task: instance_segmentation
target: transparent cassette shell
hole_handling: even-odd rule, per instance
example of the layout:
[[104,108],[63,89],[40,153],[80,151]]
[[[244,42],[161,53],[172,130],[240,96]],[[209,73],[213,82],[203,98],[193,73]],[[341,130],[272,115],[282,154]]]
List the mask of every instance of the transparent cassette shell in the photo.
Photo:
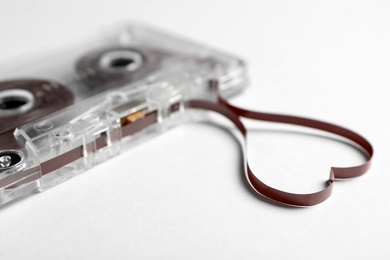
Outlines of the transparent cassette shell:
[[[26,194],[37,191],[42,191],[109,159],[154,135],[191,118],[191,113],[185,112],[184,102],[191,99],[203,99],[215,101],[217,96],[209,86],[209,79],[215,76],[217,67],[221,94],[226,97],[236,94],[246,85],[246,72],[244,63],[239,59],[221,52],[186,41],[141,25],[130,23],[119,23],[82,38],[73,40],[37,56],[31,56],[23,58],[30,61],[0,67],[2,83],[18,79],[44,79],[57,82],[40,84],[42,91],[34,94],[37,102],[41,102],[38,94],[45,91],[56,94],[62,88],[64,98],[68,90],[72,100],[61,109],[55,109],[47,115],[41,116],[10,129],[4,124],[4,131],[0,133],[0,205]],[[11,106],[30,101],[22,100],[12,103],[5,99]],[[7,122],[7,116],[0,110],[0,119]],[[0,88],[0,95],[6,91]],[[30,110],[37,106],[30,104]],[[7,141],[12,136],[15,140]],[[11,165],[12,159],[16,162]]]

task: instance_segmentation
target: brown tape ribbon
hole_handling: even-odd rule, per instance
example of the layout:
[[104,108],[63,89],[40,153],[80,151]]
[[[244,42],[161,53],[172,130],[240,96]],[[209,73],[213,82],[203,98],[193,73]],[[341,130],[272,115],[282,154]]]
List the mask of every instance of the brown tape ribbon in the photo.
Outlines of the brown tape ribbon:
[[[332,124],[316,120],[300,117],[285,115],[274,114],[258,112],[244,109],[232,105],[220,96],[217,103],[200,100],[191,100],[186,103],[187,108],[201,109],[213,111],[218,113],[228,118],[239,130],[243,136],[246,143],[247,137],[247,130],[242,122],[240,118],[246,118],[255,120],[290,124],[312,128],[332,133],[348,139],[359,145],[367,154],[367,161],[361,165],[343,168],[339,167],[331,167],[330,176],[324,189],[315,193],[299,194],[286,192],[269,186],[256,177],[249,165],[247,158],[244,159],[246,169],[247,178],[251,186],[260,194],[270,199],[283,204],[302,207],[316,205],[326,200],[331,195],[335,179],[345,179],[359,176],[367,172],[371,164],[374,151],[372,146],[365,138],[354,132],[345,128]],[[219,83],[217,82],[211,82],[211,86]]]

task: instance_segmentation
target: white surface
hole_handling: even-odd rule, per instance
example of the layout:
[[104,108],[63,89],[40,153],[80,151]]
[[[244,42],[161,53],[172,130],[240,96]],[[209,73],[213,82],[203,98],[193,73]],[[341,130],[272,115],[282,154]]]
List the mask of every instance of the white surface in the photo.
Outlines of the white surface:
[[[235,104],[262,110],[303,115],[341,124],[359,131],[373,143],[376,152],[373,168],[363,177],[351,181],[337,182],[332,197],[324,203],[312,208],[298,209],[275,206],[260,200],[242,182],[238,144],[224,129],[205,124],[201,125],[192,124],[175,129],[48,191],[5,206],[0,211],[0,259],[332,259],[385,259],[390,253],[388,242],[390,238],[389,167],[390,145],[389,100],[390,66],[390,1],[272,1],[69,1],[9,1],[0,3],[0,57],[11,57],[54,41],[123,18],[139,20],[236,54],[249,61],[251,85],[244,94],[234,99]],[[250,156],[258,175],[275,186],[297,192],[314,191],[327,178],[330,166],[346,161],[345,166],[361,162],[362,158],[355,150],[341,143],[284,131],[270,131],[266,129],[287,129],[277,125],[268,126],[261,124],[251,127]],[[300,150],[291,150],[295,144]]]

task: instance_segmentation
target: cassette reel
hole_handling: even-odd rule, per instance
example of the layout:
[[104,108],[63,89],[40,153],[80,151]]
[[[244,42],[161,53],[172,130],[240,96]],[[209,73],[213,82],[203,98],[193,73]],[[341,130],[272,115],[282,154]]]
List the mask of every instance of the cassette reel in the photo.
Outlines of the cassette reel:
[[63,108],[69,105],[73,102],[73,95],[67,88],[58,83],[53,81],[32,79],[22,79],[18,80],[0,82],[0,118],[2,122],[0,126],[0,135],[4,135],[7,137],[1,137],[0,150],[7,149],[19,149],[20,146],[13,137],[13,130],[20,125],[50,114]]
[[162,33],[141,25],[125,23],[110,26],[94,34],[77,39],[63,47],[48,50],[45,55],[37,56],[31,55],[31,60],[1,69],[0,86],[0,205],[19,197],[37,191],[42,191],[66,180],[120,153],[122,150],[180,123],[185,115],[185,102],[190,99],[199,99],[215,101],[217,97],[207,83],[217,67],[220,75],[222,94],[228,97],[240,91],[246,85],[246,71],[244,63],[235,57]]
[[164,58],[164,54],[155,50],[149,50],[139,47],[135,48],[117,47],[94,51],[87,54],[78,61],[76,65],[76,70],[78,74],[82,76],[89,87],[103,89],[109,88],[122,83],[135,81],[138,78],[157,69],[163,60]]

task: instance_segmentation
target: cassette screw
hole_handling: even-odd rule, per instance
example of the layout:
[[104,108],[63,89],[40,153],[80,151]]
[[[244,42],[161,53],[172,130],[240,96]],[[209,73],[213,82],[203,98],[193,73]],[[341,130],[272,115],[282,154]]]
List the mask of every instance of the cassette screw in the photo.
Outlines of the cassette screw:
[[5,155],[3,156],[1,156],[0,159],[0,167],[3,168],[9,167],[11,164],[11,156]]

